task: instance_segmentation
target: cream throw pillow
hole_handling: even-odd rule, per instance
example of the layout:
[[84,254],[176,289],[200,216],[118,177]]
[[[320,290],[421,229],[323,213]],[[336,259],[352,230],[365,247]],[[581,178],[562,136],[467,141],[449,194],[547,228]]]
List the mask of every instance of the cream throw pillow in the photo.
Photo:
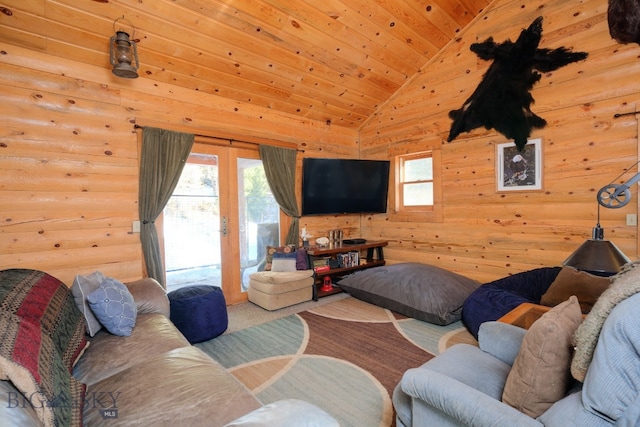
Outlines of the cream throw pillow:
[[274,258],[272,261],[271,271],[276,272],[296,272],[296,258]]
[[515,360],[506,382],[502,397],[503,402],[515,408],[533,418],[537,418],[564,396],[571,378],[570,369],[573,348],[572,343],[572,338],[582,319],[582,315],[578,301],[575,296],[571,296],[568,300],[556,306],[536,321],[526,333],[519,352]]

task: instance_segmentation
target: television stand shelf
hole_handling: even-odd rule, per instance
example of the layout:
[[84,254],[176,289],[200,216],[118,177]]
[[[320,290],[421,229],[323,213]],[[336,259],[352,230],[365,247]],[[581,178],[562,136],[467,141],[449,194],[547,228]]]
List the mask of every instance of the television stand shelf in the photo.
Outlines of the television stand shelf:
[[[343,266],[331,268],[323,271],[315,268],[313,295],[313,300],[317,301],[319,297],[331,295],[343,291],[336,284],[337,280],[348,274],[365,269],[385,265],[383,251],[383,247],[388,245],[388,241],[368,241],[365,243],[359,244],[323,247],[311,247],[307,250],[307,254],[310,266],[314,267],[318,262],[326,260],[328,264],[337,265],[340,257],[350,253],[358,252],[358,260],[353,266]],[[332,288],[329,292],[322,290],[325,277],[331,278]],[[362,254],[366,249],[366,257],[362,258]]]

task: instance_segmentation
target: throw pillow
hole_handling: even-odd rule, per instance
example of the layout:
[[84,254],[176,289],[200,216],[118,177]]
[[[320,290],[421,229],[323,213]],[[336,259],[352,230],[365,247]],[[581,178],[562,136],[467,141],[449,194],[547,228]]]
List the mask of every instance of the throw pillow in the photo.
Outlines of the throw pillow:
[[102,325],[112,334],[120,336],[130,336],[135,325],[137,314],[136,304],[131,294],[125,285],[115,279],[108,277],[100,284],[98,288],[88,296],[88,302],[93,312]]
[[293,259],[297,261],[297,251],[293,251],[295,252],[282,253],[284,252],[277,252],[273,253],[272,257],[272,261],[276,259]]
[[503,402],[519,410],[532,418],[536,418],[548,409],[557,401],[564,397],[571,378],[570,371],[570,364],[573,350],[572,343],[572,338],[582,319],[582,315],[578,301],[574,295],[567,300],[553,308],[536,321],[526,333],[522,342],[521,347],[506,381],[502,397]]
[[105,277],[101,272],[97,271],[87,276],[77,275],[75,277],[71,289],[75,303],[78,308],[83,315],[85,320],[87,333],[92,337],[102,328],[102,326],[93,313],[87,300],[88,295],[96,290]]
[[272,263],[274,258],[274,254],[295,254],[295,245],[286,245],[284,246],[275,247],[273,246],[266,246],[265,266],[263,270],[268,271],[272,270]]
[[301,248],[296,251],[296,269],[299,270],[306,270],[309,268],[308,265],[308,256],[306,250]]
[[271,264],[271,271],[277,272],[288,271],[297,271],[297,252],[293,252],[287,253],[274,252]]
[[564,266],[559,273],[548,289],[541,297],[541,304],[552,307],[568,299],[571,295],[575,295],[579,302],[582,313],[588,314],[599,297],[609,286],[611,282],[610,278],[593,275],[587,272],[578,270],[572,267]]
[[296,271],[296,259],[284,258],[274,258],[272,262],[272,266],[271,271],[276,272],[285,272]]
[[354,297],[370,303],[416,319],[439,325],[447,325],[460,320],[463,302],[480,284],[474,280],[444,269],[422,263],[401,263],[392,265],[376,267],[356,272],[340,280],[337,285]]

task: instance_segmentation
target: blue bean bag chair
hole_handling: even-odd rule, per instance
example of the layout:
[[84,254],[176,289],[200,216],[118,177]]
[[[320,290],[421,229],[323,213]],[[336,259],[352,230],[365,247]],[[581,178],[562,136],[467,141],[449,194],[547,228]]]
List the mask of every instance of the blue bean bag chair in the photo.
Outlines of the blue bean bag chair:
[[468,296],[463,304],[462,313],[462,322],[473,336],[477,339],[480,325],[485,322],[497,320],[504,315],[521,304],[525,302],[539,304],[542,296],[553,282],[561,270],[561,267],[544,267],[511,275],[480,286]]
[[225,299],[221,288],[209,285],[197,285],[180,288],[168,294],[170,305],[170,319],[191,344],[206,341],[221,335],[228,328],[228,317]]

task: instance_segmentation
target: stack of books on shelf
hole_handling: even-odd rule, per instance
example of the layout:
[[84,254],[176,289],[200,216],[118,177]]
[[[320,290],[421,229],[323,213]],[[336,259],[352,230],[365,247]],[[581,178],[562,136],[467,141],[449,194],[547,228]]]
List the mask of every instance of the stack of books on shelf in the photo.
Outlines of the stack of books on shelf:
[[345,268],[358,266],[359,264],[359,252],[356,251],[337,255],[341,267]]
[[330,270],[329,262],[329,258],[321,258],[319,259],[314,259],[313,262],[313,268],[316,273],[324,272]]

